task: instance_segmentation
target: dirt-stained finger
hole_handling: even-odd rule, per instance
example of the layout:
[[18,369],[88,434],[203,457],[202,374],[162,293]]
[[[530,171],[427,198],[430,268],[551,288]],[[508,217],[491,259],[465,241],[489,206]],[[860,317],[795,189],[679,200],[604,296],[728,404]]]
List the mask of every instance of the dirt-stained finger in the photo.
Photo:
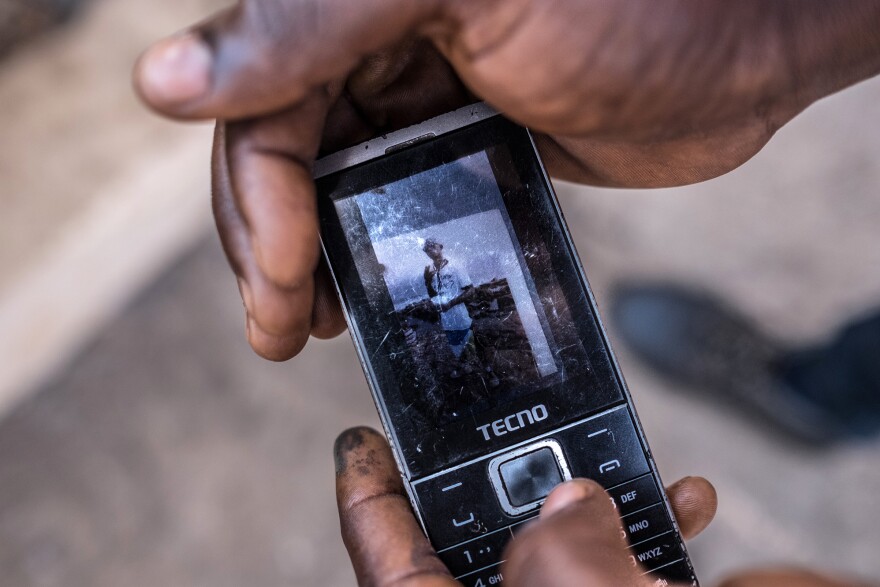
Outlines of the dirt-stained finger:
[[459,584],[454,581],[422,532],[413,514],[389,446],[384,437],[370,428],[358,427],[343,432],[338,438],[334,447],[336,467],[337,497],[342,535],[360,586],[387,586],[451,587]]

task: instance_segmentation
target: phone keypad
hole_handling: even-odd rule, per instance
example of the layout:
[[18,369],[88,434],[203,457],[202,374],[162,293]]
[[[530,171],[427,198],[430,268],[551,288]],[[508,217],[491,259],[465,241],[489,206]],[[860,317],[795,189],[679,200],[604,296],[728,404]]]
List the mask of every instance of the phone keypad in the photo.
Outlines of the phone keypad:
[[510,525],[510,521],[500,509],[489,479],[485,474],[485,463],[476,463],[416,485],[415,489],[432,544],[439,550],[470,540]]
[[683,559],[683,552],[680,539],[674,532],[671,531],[642,542],[632,548],[631,560],[634,566],[639,565],[649,571],[654,570]]
[[621,517],[661,501],[660,493],[652,475],[648,474],[633,480],[607,489]]
[[489,567],[457,578],[465,587],[489,587],[503,584],[503,577],[500,570],[500,563]]
[[497,563],[501,558],[503,550],[512,536],[510,527],[486,535],[482,537],[437,553],[453,575],[459,577]]
[[559,438],[567,454],[573,475],[595,480],[606,488],[614,486],[649,472],[650,469],[634,426],[626,409],[618,409],[561,432]]
[[622,518],[623,530],[624,535],[630,544],[636,545],[642,541],[662,533],[668,532],[673,529],[671,522],[666,512],[665,504],[659,503],[655,505]]
[[669,564],[647,574],[656,580],[651,584],[655,587],[666,587],[673,583],[689,583],[693,581],[693,573],[687,560],[683,559],[677,562]]
[[[634,424],[625,405],[547,434],[511,449],[413,483],[419,507],[433,545],[453,575],[465,585],[484,586],[499,585],[504,581],[499,570],[506,544],[537,512],[553,481],[575,477],[592,478],[607,489],[621,517],[621,531],[631,545],[632,564],[641,566],[662,585],[667,580],[694,582],[692,572],[645,455]],[[512,514],[521,503],[535,505],[520,516]],[[524,482],[522,476],[536,476],[533,483]]]

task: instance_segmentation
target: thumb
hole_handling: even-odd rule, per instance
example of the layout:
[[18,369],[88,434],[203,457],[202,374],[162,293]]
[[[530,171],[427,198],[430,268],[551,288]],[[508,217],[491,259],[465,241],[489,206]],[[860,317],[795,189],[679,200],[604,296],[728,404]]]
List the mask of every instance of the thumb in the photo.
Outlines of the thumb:
[[348,0],[241,0],[237,5],[190,29],[157,43],[143,54],[135,67],[134,85],[143,100],[158,112],[175,118],[192,119],[235,119],[269,113],[299,102],[312,92],[346,76],[367,56],[398,42],[439,18],[442,0],[373,0],[369,2],[352,2]]
[[502,572],[511,587],[538,585],[549,587],[625,585],[632,587],[647,587],[650,582],[633,563],[621,534],[619,518],[609,497],[596,482],[585,480],[575,480],[556,488],[547,499],[539,520],[526,528],[511,542]]

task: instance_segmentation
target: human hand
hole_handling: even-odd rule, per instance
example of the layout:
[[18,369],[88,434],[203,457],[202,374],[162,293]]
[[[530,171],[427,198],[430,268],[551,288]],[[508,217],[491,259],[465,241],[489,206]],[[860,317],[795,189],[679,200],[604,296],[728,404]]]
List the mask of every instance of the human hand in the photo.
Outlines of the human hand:
[[750,570],[735,574],[722,582],[718,587],[872,587],[871,585],[850,577],[844,578],[837,578],[821,574],[815,571],[803,569],[787,568],[778,569]]
[[326,269],[320,263],[315,195],[310,169],[318,152],[334,150],[462,106],[479,96],[518,122],[537,130],[536,140],[550,172],[557,177],[601,185],[652,187],[689,183],[717,176],[741,164],[758,151],[781,125],[814,100],[878,71],[880,64],[876,26],[880,4],[792,0],[723,2],[556,0],[241,0],[238,4],[185,33],[158,43],[137,64],[134,83],[143,99],[158,112],[177,119],[218,119],[213,162],[214,212],[223,245],[238,279],[247,314],[247,333],[251,346],[266,359],[282,360],[297,354],[309,336],[330,337],[344,330],[344,322]]
[[[368,428],[346,430],[338,439],[335,446],[337,495],[343,540],[348,550],[359,585],[409,587],[452,587],[458,584],[437,556],[414,517],[388,444],[380,434]],[[621,534],[619,518],[608,495],[593,481],[575,480],[557,487],[548,497],[537,520],[519,533],[506,550],[506,562],[502,568],[504,584],[511,587],[540,585],[546,587],[577,585],[648,587],[654,582],[641,576],[639,568],[634,567]],[[717,503],[714,489],[705,479],[689,477],[669,487],[667,493],[684,537],[689,539],[702,531],[713,518]]]

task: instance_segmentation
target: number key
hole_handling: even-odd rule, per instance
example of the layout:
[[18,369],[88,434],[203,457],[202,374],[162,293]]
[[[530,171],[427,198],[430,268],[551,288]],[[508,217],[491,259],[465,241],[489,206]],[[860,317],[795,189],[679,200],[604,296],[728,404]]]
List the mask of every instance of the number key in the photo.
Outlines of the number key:
[[498,531],[438,553],[441,559],[446,565],[454,576],[458,577],[500,561],[502,556],[503,549],[511,538],[511,531],[507,528]]

